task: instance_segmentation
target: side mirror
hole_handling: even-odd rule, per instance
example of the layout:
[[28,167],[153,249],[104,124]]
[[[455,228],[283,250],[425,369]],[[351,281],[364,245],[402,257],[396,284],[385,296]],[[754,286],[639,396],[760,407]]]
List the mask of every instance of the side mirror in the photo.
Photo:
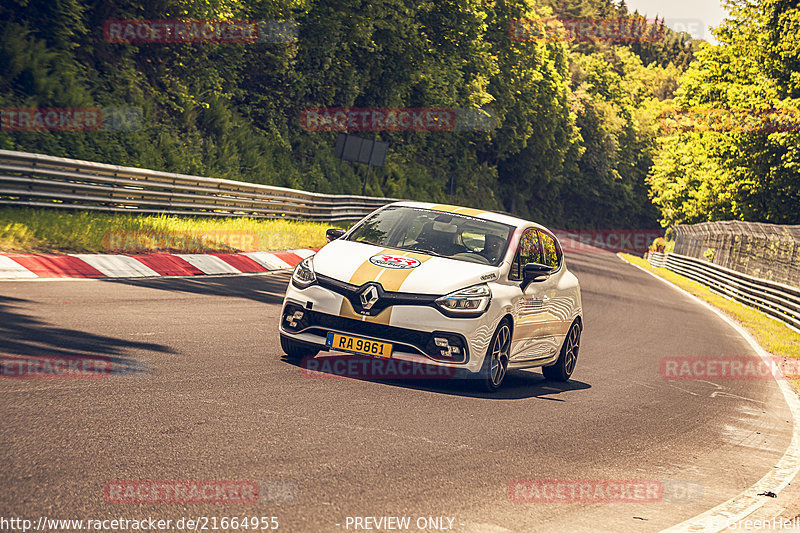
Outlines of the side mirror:
[[543,281],[549,278],[552,268],[550,266],[538,263],[528,263],[523,266],[523,290],[529,283]]
[[340,238],[346,233],[346,231],[338,228],[331,228],[326,231],[326,241],[331,242]]

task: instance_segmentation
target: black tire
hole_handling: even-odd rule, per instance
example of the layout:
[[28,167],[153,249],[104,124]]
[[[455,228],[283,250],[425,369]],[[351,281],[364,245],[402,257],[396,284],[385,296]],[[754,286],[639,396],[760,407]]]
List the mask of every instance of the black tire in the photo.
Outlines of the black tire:
[[307,357],[314,357],[319,353],[319,349],[310,344],[297,341],[283,335],[280,335],[280,344],[287,360],[295,362],[299,361]]
[[481,388],[489,392],[495,392],[500,388],[507,372],[511,340],[511,328],[508,320],[502,320],[493,336],[486,353],[480,375],[479,381]]
[[571,326],[562,346],[558,359],[554,365],[542,368],[543,375],[549,380],[565,382],[569,380],[574,370],[577,360],[580,344],[581,328],[580,323],[576,321]]

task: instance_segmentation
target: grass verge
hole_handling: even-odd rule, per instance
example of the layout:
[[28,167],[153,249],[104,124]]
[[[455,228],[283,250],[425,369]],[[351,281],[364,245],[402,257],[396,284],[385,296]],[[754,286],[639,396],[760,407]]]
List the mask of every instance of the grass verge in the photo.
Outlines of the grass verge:
[[[626,260],[667,280],[721,310],[728,316],[747,329],[760,345],[773,356],[800,359],[800,334],[781,323],[754,309],[711,292],[710,288],[664,268],[657,268],[652,266],[643,258],[628,254],[620,254]],[[800,389],[800,379],[793,379],[792,382],[796,389]]]
[[0,208],[0,252],[51,253],[125,253],[178,252],[191,253],[284,250],[302,248],[316,248],[325,245],[325,231],[331,224],[273,219],[190,217],[102,213],[97,212],[17,208]]

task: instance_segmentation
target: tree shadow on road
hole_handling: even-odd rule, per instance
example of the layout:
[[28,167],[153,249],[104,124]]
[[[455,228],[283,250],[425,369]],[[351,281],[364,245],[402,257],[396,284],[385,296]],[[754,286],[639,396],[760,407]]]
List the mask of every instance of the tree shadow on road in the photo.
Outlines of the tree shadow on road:
[[110,374],[146,373],[149,369],[139,360],[125,353],[131,350],[139,350],[163,353],[176,353],[171,349],[163,345],[152,343],[144,343],[54,326],[35,317],[23,313],[18,308],[28,300],[4,296],[0,296],[0,355],[8,362],[25,361],[38,361],[71,360],[103,362],[110,366]]
[[244,298],[271,305],[281,305],[289,278],[289,274],[270,274],[266,275],[240,276],[203,276],[179,278],[172,277],[164,278],[128,278],[106,279],[102,281],[109,283],[114,283],[173,292],[180,292],[200,295]]

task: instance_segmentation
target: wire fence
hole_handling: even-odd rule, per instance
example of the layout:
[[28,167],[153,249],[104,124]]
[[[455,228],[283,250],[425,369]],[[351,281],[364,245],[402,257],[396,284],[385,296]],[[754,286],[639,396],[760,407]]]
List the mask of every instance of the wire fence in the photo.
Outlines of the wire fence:
[[735,221],[709,222],[692,225],[675,225],[676,239],[674,252],[681,255],[706,260],[716,265],[759,278],[778,282],[800,288],[800,226],[792,226]]

